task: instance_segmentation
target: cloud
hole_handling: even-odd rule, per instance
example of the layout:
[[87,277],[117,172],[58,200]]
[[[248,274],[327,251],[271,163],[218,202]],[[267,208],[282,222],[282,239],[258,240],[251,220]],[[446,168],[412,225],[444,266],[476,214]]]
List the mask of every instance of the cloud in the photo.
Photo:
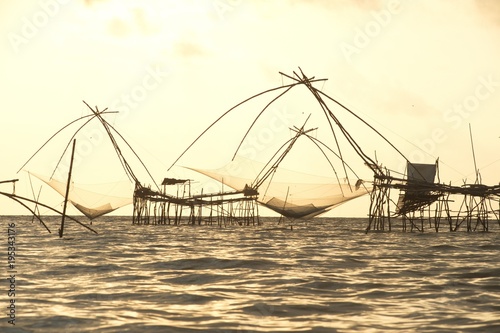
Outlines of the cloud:
[[475,4],[481,16],[485,18],[487,21],[496,25],[500,25],[500,2],[496,0],[475,0]]
[[125,16],[115,16],[109,19],[107,26],[108,32],[112,35],[116,37],[125,37],[136,34],[143,35],[152,35],[161,31],[158,26],[153,20],[149,18],[146,12],[141,8],[132,8],[128,10],[129,15]]
[[124,37],[130,34],[132,30],[130,26],[126,21],[116,17],[110,20],[107,27],[110,34],[116,37]]
[[352,7],[364,10],[375,10],[379,9],[384,6],[386,1],[382,0],[333,0],[335,1],[327,0],[290,0],[291,4],[303,4],[310,5],[319,6],[323,8],[327,8]]
[[181,57],[186,58],[197,57],[206,54],[206,52],[204,48],[200,45],[186,41],[179,41],[174,47],[174,54]]

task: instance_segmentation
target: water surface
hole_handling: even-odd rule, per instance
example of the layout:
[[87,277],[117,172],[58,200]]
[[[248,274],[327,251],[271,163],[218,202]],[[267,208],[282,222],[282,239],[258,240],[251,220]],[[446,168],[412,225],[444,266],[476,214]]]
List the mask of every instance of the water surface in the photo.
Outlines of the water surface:
[[[252,227],[182,226],[133,226],[129,217],[103,217],[92,225],[100,234],[95,235],[71,222],[66,222],[64,239],[57,238],[58,218],[48,218],[48,224],[54,234],[49,234],[37,222],[32,223],[30,217],[0,217],[2,227],[15,221],[17,233],[16,326],[9,326],[6,309],[0,328],[9,332],[388,332],[500,332],[500,234],[498,225],[491,225],[488,233],[444,232],[404,233],[396,226],[392,232],[372,232],[365,235],[366,219],[321,218],[308,222],[297,222],[278,225],[275,218],[263,218],[264,225]],[[1,299],[4,309],[9,301],[5,292]]]

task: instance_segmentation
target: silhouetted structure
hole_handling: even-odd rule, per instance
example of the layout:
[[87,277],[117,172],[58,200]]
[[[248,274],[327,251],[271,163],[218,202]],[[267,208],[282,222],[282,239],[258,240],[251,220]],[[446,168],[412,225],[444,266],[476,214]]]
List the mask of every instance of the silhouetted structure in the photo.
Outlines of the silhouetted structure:
[[[229,181],[232,190],[192,195],[190,179],[164,178],[160,189],[144,164],[130,146],[115,128],[103,118],[103,114],[114,112],[90,108],[92,115],[79,118],[89,121],[95,118],[99,120],[107,133],[122,166],[135,188],[133,195],[133,224],[209,224],[216,223],[220,226],[229,224],[248,225],[260,224],[257,202],[289,218],[307,218],[321,214],[351,199],[370,192],[370,205],[366,230],[392,230],[394,220],[401,221],[403,231],[423,231],[426,223],[437,232],[443,224],[448,225],[450,231],[455,231],[465,224],[467,231],[489,231],[489,220],[496,219],[500,226],[499,211],[492,206],[499,203],[500,185],[490,186],[480,184],[477,170],[475,183],[458,186],[447,185],[440,182],[438,162],[431,164],[411,163],[392,143],[373,127],[343,104],[314,87],[313,83],[326,81],[308,77],[301,71],[292,75],[280,74],[293,82],[254,95],[232,107],[211,124],[191,143],[173,163],[171,167],[211,128],[221,119],[239,106],[250,100],[271,92],[280,92],[264,106],[243,136],[233,156],[233,162],[243,142],[258,119],[273,103],[293,88],[299,86],[305,87],[319,104],[327,126],[331,131],[331,142],[325,144],[309,134],[313,129],[305,130],[306,121],[301,127],[290,128],[295,134],[268,161],[254,179],[241,176],[223,175],[217,170],[193,169],[222,182],[232,177]],[[301,196],[291,192],[291,187],[297,188],[296,173],[280,184],[278,191],[271,190],[278,168],[297,140],[304,136],[315,145],[327,160],[332,169],[335,181],[328,181],[328,186],[312,181],[305,185],[307,196]],[[377,160],[366,153],[339,119],[338,112],[332,112],[332,103],[379,137],[406,161],[406,176],[394,177],[389,169],[382,167]],[[125,143],[145,169],[153,184],[146,187],[138,178],[125,158],[115,138],[115,133]],[[367,188],[364,181],[358,176],[344,158],[346,148],[356,154],[373,173],[373,188]],[[87,214],[104,214],[118,208],[122,202],[117,196],[115,202],[92,209],[85,207],[82,211]],[[458,211],[452,211],[449,201],[458,196],[462,202]],[[391,193],[394,189],[398,191],[397,199],[393,200]],[[333,154],[338,164],[333,163],[327,154]]]
[[[232,191],[207,194],[191,195],[191,180],[167,178],[162,182],[163,191],[155,191],[137,184],[134,194],[133,224],[169,224],[180,225],[183,221],[189,224],[211,224],[216,223],[220,226],[236,224],[241,225],[253,225],[260,224],[256,199],[259,193],[250,188],[246,188],[242,191]],[[177,195],[167,194],[166,186],[177,186]],[[183,219],[185,209],[188,215]]]
[[[447,225],[450,231],[457,231],[464,223],[467,231],[489,231],[489,220],[496,220],[500,227],[499,211],[500,207],[500,185],[489,186],[476,183],[457,186],[435,183],[435,177],[438,173],[438,161],[434,164],[416,164],[408,163],[406,179],[391,177],[389,171],[383,176],[376,175],[374,181],[374,189],[371,195],[371,202],[369,214],[369,222],[366,230],[391,230],[393,220],[401,221],[403,231],[418,231],[423,232],[426,224],[432,229],[438,232],[443,224]],[[456,197],[461,204],[457,211],[451,210],[449,202]],[[394,202],[391,198],[391,189],[399,190],[398,202]],[[494,204],[498,205],[495,210]]]

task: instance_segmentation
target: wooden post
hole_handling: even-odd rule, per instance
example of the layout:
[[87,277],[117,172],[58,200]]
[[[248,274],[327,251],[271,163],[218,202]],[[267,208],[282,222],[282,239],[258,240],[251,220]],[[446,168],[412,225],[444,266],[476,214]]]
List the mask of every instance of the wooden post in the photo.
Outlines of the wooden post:
[[[287,201],[289,193],[289,185],[287,188],[287,191],[285,199],[282,210],[284,211],[282,212],[285,212],[286,206]],[[283,215],[283,213],[281,213],[280,216],[278,223],[279,224],[281,224],[282,219]]]
[[63,236],[64,229],[64,225],[66,213],[67,204],[69,193],[71,178],[73,163],[75,149],[76,139],[74,139],[73,142],[72,151],[69,170],[68,175],[65,198],[64,202],[63,211],[60,229],[59,230],[59,235],[61,239]]

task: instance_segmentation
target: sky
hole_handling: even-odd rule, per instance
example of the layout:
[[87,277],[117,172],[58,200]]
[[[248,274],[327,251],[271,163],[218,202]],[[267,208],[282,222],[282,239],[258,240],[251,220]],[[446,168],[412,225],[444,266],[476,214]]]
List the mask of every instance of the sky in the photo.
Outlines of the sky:
[[[470,134],[471,129],[477,167],[484,185],[499,183],[500,155],[499,109],[500,105],[500,5],[496,0],[386,1],[219,0],[179,1],[153,0],[53,0],[27,1],[3,0],[0,4],[0,89],[1,93],[0,180],[19,178],[15,193],[29,197],[38,192],[41,183],[31,182],[26,171],[18,171],[46,140],[66,124],[90,113],[82,100],[101,110],[119,111],[106,116],[139,155],[157,182],[166,177],[188,177],[195,180],[193,191],[217,190],[217,184],[181,167],[218,168],[230,161],[243,135],[262,108],[277,95],[268,95],[233,111],[204,136],[171,168],[172,164],[199,134],[232,106],[257,93],[292,82],[278,72],[290,75],[301,70],[308,76],[328,80],[315,83],[318,89],[342,103],[368,122],[390,141],[413,163],[433,163],[439,157],[440,181],[457,185],[475,180]],[[312,134],[333,147],[330,128],[318,105],[304,88],[298,86],[270,106],[255,124],[238,153],[244,157],[265,161],[294,133],[288,128],[302,126],[308,117],[306,128],[317,128]],[[128,180],[99,124],[90,123],[77,138],[74,178],[80,184]],[[396,172],[404,172],[405,160],[372,131],[338,107],[331,108],[368,155],[376,157],[378,162]],[[23,169],[47,175],[52,172],[73,132],[69,129],[56,136]],[[287,168],[331,177],[331,170],[318,152],[304,144],[293,148]],[[333,210],[328,216],[367,216],[368,198],[364,197]],[[372,174],[347,147],[344,156],[364,180],[372,180]],[[24,209],[8,199],[0,198],[0,215],[27,213]],[[48,188],[42,188],[40,200],[60,208],[62,198]],[[131,154],[127,152],[136,173],[146,184],[152,182]],[[66,153],[55,176],[65,177],[69,162]],[[11,184],[0,184],[0,190],[11,191]],[[131,214],[129,206],[119,210],[118,214]]]

